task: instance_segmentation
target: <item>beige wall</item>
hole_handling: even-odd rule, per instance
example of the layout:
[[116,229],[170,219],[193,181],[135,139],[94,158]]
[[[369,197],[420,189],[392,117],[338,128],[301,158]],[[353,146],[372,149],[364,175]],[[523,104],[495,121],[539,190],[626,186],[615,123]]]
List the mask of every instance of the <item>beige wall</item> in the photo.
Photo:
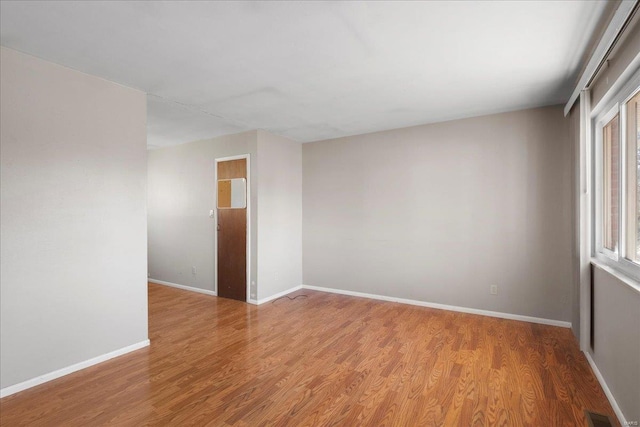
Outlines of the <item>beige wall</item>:
[[[305,285],[325,287],[565,321],[572,321],[572,264],[571,151],[568,122],[564,120],[561,107],[548,107],[375,133],[307,144],[303,145],[303,279]],[[499,295],[489,294],[490,285],[499,285]]]
[[302,144],[259,130],[258,135],[258,150],[260,161],[260,169],[258,193],[258,300],[264,299],[302,284]]
[[573,270],[571,293],[571,316],[572,330],[576,338],[580,340],[580,294],[581,260],[580,256],[581,240],[580,210],[582,194],[580,190],[581,181],[580,180],[580,100],[579,98],[570,111],[569,115],[566,117],[569,127],[569,137],[571,149],[571,184],[573,195],[571,199],[572,225],[571,251],[572,255],[572,272]]
[[640,304],[640,292],[613,275],[611,270],[599,267],[594,267],[594,348],[590,350],[593,359],[627,421],[635,421],[640,420],[640,319],[638,308]]
[[[215,208],[215,159],[250,153],[251,217],[251,281],[257,281],[257,211],[258,207],[257,190],[258,180],[257,131],[240,133],[154,150],[148,151],[148,234],[149,276],[154,279],[211,291],[215,291],[214,262],[217,256],[215,246],[216,220],[209,217],[209,211]],[[196,275],[191,273],[195,265]],[[250,294],[257,292],[254,286]]]
[[[593,324],[594,348],[588,350],[597,368],[627,421],[640,421],[640,319],[638,315],[640,304],[640,294],[637,283],[629,284],[609,268],[596,266],[594,270],[593,285]],[[591,87],[591,106],[599,113],[610,106],[612,97],[638,68],[640,59],[640,14],[636,14],[632,23],[625,32],[625,34],[610,56],[607,64],[599,74]],[[588,204],[582,210],[589,210],[593,207]],[[586,311],[588,317],[591,313],[589,306]]]
[[[216,256],[216,220],[209,218],[209,211],[215,208],[215,189],[214,166],[216,158],[251,153],[251,211],[251,300],[261,300],[301,284],[302,275],[301,242],[301,144],[260,130],[225,136],[149,151],[148,159],[149,275],[153,279],[211,291],[215,290],[214,263]],[[192,266],[196,266],[196,275],[192,274]]]
[[[640,57],[640,14],[637,13],[632,22],[626,31],[622,39],[608,58],[607,62],[598,74],[591,86],[591,102],[592,108],[596,109],[607,93],[620,81],[624,81],[624,73],[628,77],[640,64],[637,62]],[[632,68],[628,68],[630,64],[635,64]],[[623,79],[619,78],[623,75]]]
[[0,377],[2,389],[144,341],[147,337],[146,235],[146,107],[143,93],[1,47],[0,72],[1,111],[0,118],[1,193],[0,320]]

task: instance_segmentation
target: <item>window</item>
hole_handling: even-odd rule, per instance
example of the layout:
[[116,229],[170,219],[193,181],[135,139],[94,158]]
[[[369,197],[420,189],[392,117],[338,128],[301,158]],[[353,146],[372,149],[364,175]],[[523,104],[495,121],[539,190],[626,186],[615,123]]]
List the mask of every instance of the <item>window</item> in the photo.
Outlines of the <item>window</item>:
[[637,83],[629,89],[623,91],[616,97],[617,101],[606,113],[598,115],[595,120],[596,159],[595,164],[596,169],[595,232],[597,257],[633,276],[640,279],[640,88]]
[[640,263],[640,196],[638,198],[640,187],[640,91],[626,103],[624,110],[626,114],[626,143],[627,147],[626,151],[627,155],[626,178],[626,228],[627,232],[626,247],[626,258],[633,262]]
[[617,114],[602,128],[603,152],[603,217],[603,247],[616,254],[618,250],[618,228],[619,206],[619,143],[619,115]]

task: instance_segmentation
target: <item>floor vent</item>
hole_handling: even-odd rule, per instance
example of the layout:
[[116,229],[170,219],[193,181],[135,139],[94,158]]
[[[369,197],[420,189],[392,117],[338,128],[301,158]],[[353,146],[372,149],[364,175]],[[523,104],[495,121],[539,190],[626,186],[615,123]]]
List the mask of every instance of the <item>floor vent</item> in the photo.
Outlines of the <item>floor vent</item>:
[[590,427],[613,427],[609,417],[605,415],[591,412],[585,410],[586,417],[588,421]]

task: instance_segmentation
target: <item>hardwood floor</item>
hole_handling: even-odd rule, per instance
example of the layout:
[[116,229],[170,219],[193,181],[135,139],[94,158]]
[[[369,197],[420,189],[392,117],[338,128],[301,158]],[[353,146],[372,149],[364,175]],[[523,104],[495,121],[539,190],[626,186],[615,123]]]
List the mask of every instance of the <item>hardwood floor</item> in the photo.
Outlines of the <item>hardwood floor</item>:
[[149,284],[151,346],[0,400],[0,423],[4,426],[194,425],[283,426],[330,425],[467,426],[476,425],[587,426],[584,409],[607,414],[617,424],[612,408],[568,329],[304,290],[289,296],[309,295],[291,300],[284,298],[258,307],[235,301]]

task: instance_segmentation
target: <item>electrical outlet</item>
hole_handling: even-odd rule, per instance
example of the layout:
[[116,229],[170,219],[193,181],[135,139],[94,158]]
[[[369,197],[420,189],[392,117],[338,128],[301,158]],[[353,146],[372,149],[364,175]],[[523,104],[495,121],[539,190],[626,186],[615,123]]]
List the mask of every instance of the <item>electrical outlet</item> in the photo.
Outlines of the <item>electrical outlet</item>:
[[192,266],[192,275],[196,275],[196,267],[194,266]]
[[490,294],[493,295],[497,295],[498,293],[498,286],[496,285],[491,285],[490,288]]

